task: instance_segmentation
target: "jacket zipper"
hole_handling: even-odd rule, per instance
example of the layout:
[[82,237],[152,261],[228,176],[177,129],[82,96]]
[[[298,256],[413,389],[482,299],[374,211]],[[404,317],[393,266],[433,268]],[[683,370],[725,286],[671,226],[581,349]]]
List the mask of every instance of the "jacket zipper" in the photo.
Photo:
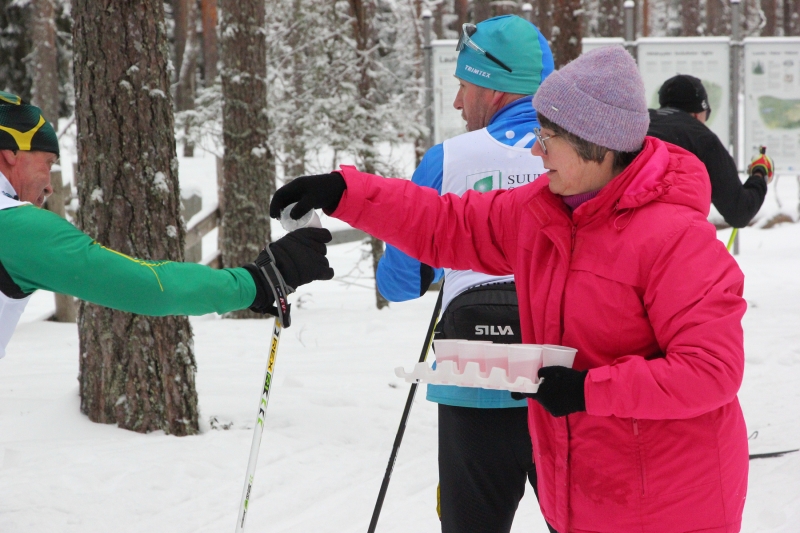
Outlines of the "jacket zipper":
[[571,234],[571,252],[574,252],[575,244],[575,238],[577,230],[577,225],[573,224]]
[[641,442],[639,434],[639,428],[637,419],[632,419],[633,429],[634,436],[636,437],[637,453],[638,463],[641,482],[641,493],[643,497],[646,493],[646,486],[645,477],[643,456]]
[[[561,304],[560,327],[560,333],[562,338],[563,338],[565,326],[564,325],[564,311],[565,305],[566,291],[564,290],[561,296]],[[577,224],[572,224],[571,234],[570,251],[570,255],[569,262],[571,265],[572,257],[572,252],[574,252],[575,244],[575,237],[577,230]],[[569,275],[569,267],[568,269],[567,275]]]

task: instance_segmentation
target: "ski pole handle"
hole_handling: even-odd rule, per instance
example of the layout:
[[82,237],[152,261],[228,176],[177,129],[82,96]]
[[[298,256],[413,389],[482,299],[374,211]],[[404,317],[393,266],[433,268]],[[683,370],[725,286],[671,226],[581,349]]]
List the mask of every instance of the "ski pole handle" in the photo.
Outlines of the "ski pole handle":
[[260,445],[263,433],[264,423],[270,392],[282,326],[279,318],[275,317],[270,347],[269,357],[263,382],[263,389],[260,397],[258,413],[253,435],[245,480],[235,532],[243,533],[246,520]]

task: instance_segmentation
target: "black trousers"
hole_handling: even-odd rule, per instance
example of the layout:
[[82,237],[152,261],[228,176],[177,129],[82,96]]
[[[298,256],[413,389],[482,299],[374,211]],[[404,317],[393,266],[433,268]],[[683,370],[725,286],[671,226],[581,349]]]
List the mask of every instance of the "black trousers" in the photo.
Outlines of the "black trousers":
[[520,500],[524,495],[526,480],[537,492],[537,479],[532,456],[532,446],[527,423],[527,407],[487,409],[456,407],[438,404],[440,500],[442,533],[509,533]]

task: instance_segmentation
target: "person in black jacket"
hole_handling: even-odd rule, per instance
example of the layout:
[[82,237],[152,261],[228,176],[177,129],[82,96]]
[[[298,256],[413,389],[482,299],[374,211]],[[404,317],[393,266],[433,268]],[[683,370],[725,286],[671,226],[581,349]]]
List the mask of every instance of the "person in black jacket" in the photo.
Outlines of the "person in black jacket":
[[748,168],[749,177],[743,185],[740,180],[735,162],[720,140],[705,124],[711,112],[706,91],[699,79],[686,75],[678,75],[665,82],[659,90],[659,110],[650,109],[650,125],[647,134],[686,149],[697,156],[705,165],[710,177],[712,192],[712,202],[728,224],[736,228],[746,227],[760,209],[773,176],[773,163],[765,154],[761,154],[753,160]]

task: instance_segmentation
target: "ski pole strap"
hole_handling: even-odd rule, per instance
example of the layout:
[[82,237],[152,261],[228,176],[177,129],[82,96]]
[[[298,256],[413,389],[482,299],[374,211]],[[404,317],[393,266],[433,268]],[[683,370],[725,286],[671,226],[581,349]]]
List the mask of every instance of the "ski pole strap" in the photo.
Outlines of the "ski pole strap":
[[256,267],[262,272],[269,284],[274,298],[280,322],[283,327],[289,327],[291,322],[290,316],[291,306],[288,302],[288,295],[294,292],[294,288],[286,284],[280,272],[277,267],[275,259],[268,245],[264,248],[265,254],[260,254],[255,263]]

